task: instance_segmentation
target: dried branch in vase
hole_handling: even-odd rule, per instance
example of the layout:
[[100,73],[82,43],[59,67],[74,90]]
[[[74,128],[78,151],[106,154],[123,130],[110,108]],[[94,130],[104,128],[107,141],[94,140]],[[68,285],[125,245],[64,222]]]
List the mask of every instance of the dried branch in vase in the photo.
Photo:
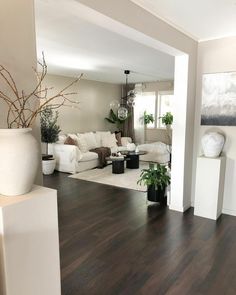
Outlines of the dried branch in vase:
[[54,88],[52,87],[48,88],[42,86],[44,80],[47,74],[47,65],[45,61],[44,54],[41,62],[37,62],[41,68],[40,74],[35,68],[34,71],[37,77],[37,84],[33,90],[27,95],[23,90],[19,91],[17,87],[14,79],[11,74],[4,66],[0,65],[0,77],[7,87],[5,91],[0,91],[0,99],[7,104],[8,109],[6,118],[7,122],[8,128],[26,128],[31,127],[34,123],[37,117],[42,111],[44,107],[50,104],[52,109],[56,109],[62,106],[67,106],[76,108],[79,102],[70,98],[78,92],[70,92],[71,87],[80,81],[83,75],[82,74],[76,79],[71,82],[71,83],[55,94],[50,96],[48,92]]

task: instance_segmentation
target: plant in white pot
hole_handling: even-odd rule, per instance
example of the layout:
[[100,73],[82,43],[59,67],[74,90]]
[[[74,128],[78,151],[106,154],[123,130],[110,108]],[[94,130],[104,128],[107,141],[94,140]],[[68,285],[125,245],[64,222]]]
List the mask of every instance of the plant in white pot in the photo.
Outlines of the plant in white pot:
[[41,87],[47,72],[47,66],[43,55],[43,61],[38,63],[41,68],[41,72],[34,71],[38,79],[36,86],[28,93],[18,88],[12,74],[2,65],[0,65],[0,101],[6,104],[7,108],[6,117],[7,129],[0,129],[0,194],[8,196],[14,196],[24,194],[31,190],[36,176],[38,165],[38,145],[36,139],[33,137],[31,128],[34,124],[38,116],[46,105],[50,104],[53,108],[57,108],[63,105],[70,105],[78,102],[70,99],[71,95],[76,94],[68,91],[71,86],[79,81],[82,76],[74,80],[67,86],[57,93],[50,96],[48,91],[53,88]]
[[41,141],[46,144],[46,156],[42,155],[42,162],[43,174],[48,175],[52,174],[54,172],[56,164],[56,159],[54,159],[52,155],[48,155],[48,143],[54,143],[58,141],[58,137],[60,132],[60,128],[57,124],[58,115],[58,111],[56,111],[54,115],[52,107],[48,106],[46,106],[42,111],[40,115],[41,133]]
[[169,168],[171,168],[172,152],[172,135],[171,126],[173,123],[173,116],[171,112],[167,112],[161,117],[159,118],[162,120],[162,124],[165,125],[167,135],[168,139],[168,151],[170,155]]

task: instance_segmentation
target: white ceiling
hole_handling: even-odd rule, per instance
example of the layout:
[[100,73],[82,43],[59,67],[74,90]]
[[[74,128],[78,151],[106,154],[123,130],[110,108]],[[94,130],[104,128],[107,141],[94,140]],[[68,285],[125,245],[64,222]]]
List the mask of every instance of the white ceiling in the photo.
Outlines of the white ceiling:
[[99,26],[85,17],[84,12],[79,8],[79,4],[73,0],[35,0],[36,20],[36,27],[37,47],[38,57],[41,58],[41,52],[44,51],[49,73],[68,76],[76,76],[83,71],[84,78],[94,80],[113,83],[124,83],[125,79],[123,71],[127,69],[132,71],[129,77],[129,82],[143,82],[161,80],[172,80],[174,76],[174,58],[155,49],[143,45],[101,26]]
[[178,29],[190,36],[199,41],[207,40],[236,35],[236,0],[163,0],[130,0],[164,20],[173,25]]

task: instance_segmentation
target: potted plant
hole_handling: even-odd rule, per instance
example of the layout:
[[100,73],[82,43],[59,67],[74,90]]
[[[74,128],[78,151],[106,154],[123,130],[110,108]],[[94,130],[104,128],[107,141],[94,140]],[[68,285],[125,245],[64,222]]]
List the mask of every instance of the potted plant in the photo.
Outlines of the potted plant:
[[149,168],[147,169],[143,169],[141,173],[140,178],[137,183],[141,185],[142,184],[146,185],[147,187],[147,197],[148,201],[166,203],[166,199],[165,194],[166,188],[170,183],[170,176],[169,176],[167,168],[163,165],[157,163],[155,164],[151,164]]
[[169,149],[168,147],[169,151],[168,149],[170,155],[169,168],[171,168],[172,151],[172,135],[171,126],[173,122],[173,116],[171,112],[167,112],[164,116],[160,117],[162,121],[162,122],[165,126],[168,138],[169,144]]
[[79,104],[76,100],[71,100],[71,95],[78,94],[69,90],[69,88],[80,80],[82,75],[78,78],[73,80],[72,82],[57,93],[50,92],[51,88],[42,86],[47,73],[47,66],[43,55],[42,62],[38,62],[41,69],[38,74],[35,68],[34,73],[37,79],[37,83],[33,89],[27,92],[23,89],[19,89],[12,74],[2,65],[0,65],[0,99],[6,106],[6,117],[7,129],[0,129],[0,176],[0,194],[10,196],[22,195],[30,191],[34,182],[38,167],[39,150],[37,141],[32,134],[32,128],[38,116],[49,103],[54,109],[64,105]]
[[60,132],[60,128],[57,124],[58,115],[58,111],[56,111],[54,115],[53,111],[51,106],[46,106],[42,111],[40,115],[41,131],[41,141],[46,144],[46,156],[42,156],[42,163],[43,173],[46,175],[52,174],[54,172],[56,164],[56,160],[54,159],[52,155],[48,155],[48,143],[53,143],[57,141],[58,141],[58,136]]
[[153,114],[148,114],[145,110],[143,118],[144,126],[144,142],[146,142],[146,140],[147,134],[146,136],[147,130],[147,125],[154,122],[155,121],[154,116]]

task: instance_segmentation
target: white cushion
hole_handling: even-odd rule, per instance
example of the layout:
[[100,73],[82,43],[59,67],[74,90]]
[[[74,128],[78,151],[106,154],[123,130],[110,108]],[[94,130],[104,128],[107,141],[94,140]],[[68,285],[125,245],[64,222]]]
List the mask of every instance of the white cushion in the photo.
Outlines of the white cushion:
[[102,138],[103,138],[111,134],[111,132],[109,131],[97,131],[95,134],[96,139],[97,143],[97,147],[102,147]]
[[83,162],[88,161],[89,161],[93,160],[98,159],[98,154],[93,152],[85,152],[87,153],[82,153],[82,157],[79,161]]
[[63,144],[65,141],[67,137],[65,134],[61,134],[58,136],[58,142],[57,140],[58,145],[59,143]]
[[78,136],[77,135],[73,133],[69,133],[67,136],[71,137],[71,138],[77,142],[78,142]]
[[84,153],[88,152],[89,149],[87,143],[86,139],[84,135],[85,134],[77,134],[77,138],[78,146],[82,153]]
[[96,140],[95,133],[91,132],[87,132],[89,133],[85,133],[83,134],[87,144],[88,148],[88,150],[94,149],[98,147],[97,141]]
[[117,146],[117,141],[115,135],[116,134],[107,134],[107,135],[102,137],[102,145],[103,147],[107,147],[112,148]]
[[122,146],[126,146],[130,143],[132,143],[132,139],[129,137],[121,137],[121,142]]

